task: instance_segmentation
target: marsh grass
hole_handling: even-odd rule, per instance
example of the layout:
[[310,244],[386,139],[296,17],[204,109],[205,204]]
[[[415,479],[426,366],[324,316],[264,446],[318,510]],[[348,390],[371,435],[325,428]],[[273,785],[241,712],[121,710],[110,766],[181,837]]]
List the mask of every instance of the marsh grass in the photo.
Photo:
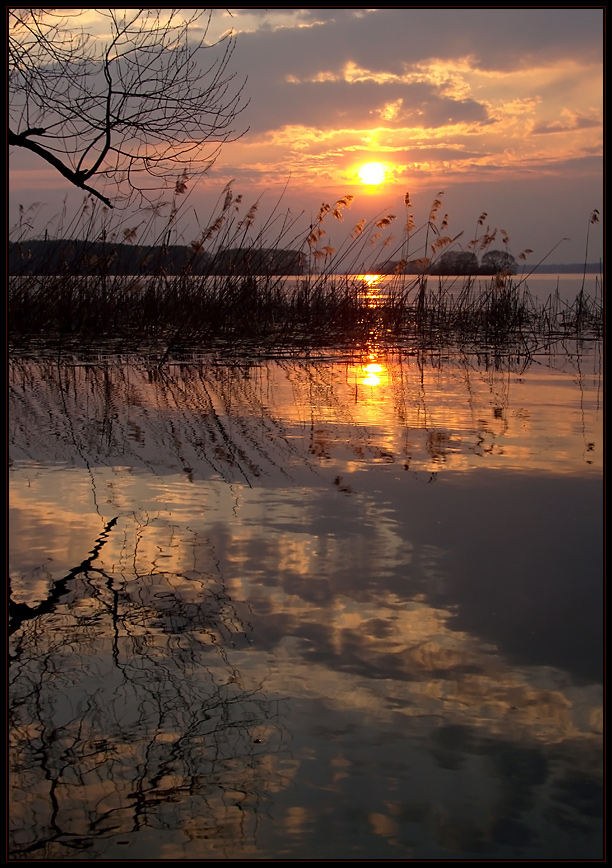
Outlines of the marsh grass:
[[[450,347],[529,352],[531,348],[562,338],[600,339],[603,332],[603,293],[594,298],[585,293],[583,284],[572,303],[564,303],[557,293],[540,302],[529,292],[528,277],[501,271],[486,279],[469,274],[458,277],[433,275],[442,252],[453,248],[461,236],[445,236],[448,214],[437,225],[442,193],[434,200],[427,222],[416,230],[409,195],[405,194],[406,222],[398,243],[391,231],[395,215],[387,213],[369,222],[360,219],[337,250],[326,243],[326,220],[343,220],[353,198],[347,195],[331,206],[323,204],[305,236],[296,231],[297,219],[273,212],[257,232],[253,231],[259,203],[254,203],[242,217],[242,198],[226,188],[215,211],[192,243],[179,247],[175,228],[185,187],[184,181],[175,191],[168,216],[159,231],[153,234],[154,214],[137,226],[109,225],[109,214],[86,201],[80,220],[56,226],[55,236],[80,236],[79,260],[66,258],[41,269],[54,274],[33,275],[15,268],[8,287],[8,329],[10,346],[23,349],[43,343],[86,348],[110,341],[121,350],[154,348],[161,361],[184,351],[216,345],[228,348],[246,342],[269,349],[288,347],[296,349],[363,345],[374,340],[381,344],[409,343],[419,349]],[[372,293],[365,276],[383,251],[390,261],[394,255],[401,257],[380,293]],[[133,246],[133,276],[114,272],[118,245],[133,244],[143,231],[156,239],[151,246]],[[487,214],[482,213],[467,250],[488,251],[498,232],[484,225]],[[262,261],[271,269],[289,249],[301,275],[262,273]],[[219,266],[230,249],[240,250],[239,268],[227,268],[235,273],[218,274]],[[22,244],[31,223],[24,213],[12,236]],[[178,273],[169,273],[168,258],[180,248],[183,258]],[[510,239],[500,230],[506,252]]]

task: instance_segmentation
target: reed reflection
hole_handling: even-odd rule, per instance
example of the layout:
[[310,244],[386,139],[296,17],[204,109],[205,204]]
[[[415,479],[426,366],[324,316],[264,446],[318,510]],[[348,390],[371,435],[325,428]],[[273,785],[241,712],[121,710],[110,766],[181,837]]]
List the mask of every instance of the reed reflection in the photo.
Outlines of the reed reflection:
[[[593,553],[598,532],[593,506],[602,446],[597,369],[571,361],[557,371],[509,358],[503,367],[474,360],[387,354],[374,344],[360,353],[313,359],[195,356],[160,368],[146,359],[18,360],[11,367],[11,471],[15,537],[11,547],[11,675],[12,851],[15,858],[103,857],[138,836],[139,856],[158,858],[155,841],[165,840],[172,858],[320,852],[340,824],[344,847],[355,829],[390,857],[413,852],[403,833],[412,816],[427,841],[448,850],[505,846],[506,820],[522,817],[508,832],[536,840],[538,822],[558,841],[565,820],[596,828],[602,722],[601,690],[590,640],[600,578]],[[589,804],[571,803],[582,782]],[[469,805],[448,786],[451,771],[457,792],[470,791]],[[268,847],[258,844],[265,825]],[[507,778],[515,762],[520,777]]]
[[140,360],[69,362],[16,360],[10,364],[9,433],[13,460],[35,456],[76,466],[115,463],[166,473],[177,469],[189,479],[213,476],[250,485],[264,476],[313,471],[312,456],[323,459],[349,443],[357,460],[379,457],[381,450],[408,464],[411,470],[438,470],[443,447],[445,468],[459,470],[477,466],[553,471],[602,467],[599,396],[601,371],[585,374],[576,355],[573,368],[545,371],[523,359],[506,359],[505,368],[490,367],[487,360],[470,357],[451,359],[385,353],[373,346],[357,357],[317,360],[239,360],[223,365],[214,356],[159,368]]

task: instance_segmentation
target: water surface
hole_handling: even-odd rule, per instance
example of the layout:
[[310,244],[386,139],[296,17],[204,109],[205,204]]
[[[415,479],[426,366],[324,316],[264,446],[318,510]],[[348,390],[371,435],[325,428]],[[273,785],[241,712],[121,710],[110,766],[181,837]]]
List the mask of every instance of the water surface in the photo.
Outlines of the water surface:
[[12,601],[10,686],[10,827],[12,859],[489,859],[602,858],[602,430],[600,346],[573,344],[529,359],[370,352],[295,358],[201,356],[161,367],[133,357],[15,360],[10,365],[10,574]]

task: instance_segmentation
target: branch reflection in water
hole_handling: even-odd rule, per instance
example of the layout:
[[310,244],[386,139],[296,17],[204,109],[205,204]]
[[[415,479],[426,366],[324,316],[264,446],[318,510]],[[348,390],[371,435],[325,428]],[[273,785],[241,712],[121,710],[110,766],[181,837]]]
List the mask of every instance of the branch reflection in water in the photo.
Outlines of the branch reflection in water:
[[14,858],[291,858],[431,858],[593,855],[598,848],[601,738],[600,633],[592,624],[600,602],[598,492],[602,449],[599,357],[582,349],[537,359],[456,358],[382,353],[375,345],[360,353],[313,359],[198,356],[159,368],[145,359],[102,357],[11,361],[9,431],[11,443],[11,851]]
[[[161,569],[144,572],[138,546],[146,527],[134,523],[130,542],[123,521],[120,560],[109,570],[91,560],[72,572],[51,612],[44,612],[44,602],[30,608],[29,617],[20,622],[12,655],[10,732],[13,762],[12,815],[15,853],[29,859],[94,849],[96,839],[143,830],[180,830],[190,838],[208,837],[236,841],[253,838],[258,814],[265,810],[271,792],[283,785],[275,764],[284,739],[277,700],[267,700],[263,684],[244,686],[240,672],[230,660],[226,649],[248,645],[250,629],[228,597],[218,572],[206,575],[191,571],[188,577]],[[61,584],[50,580],[51,590]]]

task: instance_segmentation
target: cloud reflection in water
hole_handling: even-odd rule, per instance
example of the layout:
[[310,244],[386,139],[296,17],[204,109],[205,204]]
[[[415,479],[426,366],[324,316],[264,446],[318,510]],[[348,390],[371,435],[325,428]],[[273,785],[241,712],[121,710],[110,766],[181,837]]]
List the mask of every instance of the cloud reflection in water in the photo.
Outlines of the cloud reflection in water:
[[[14,636],[11,694],[13,852],[21,858],[120,857],[127,847],[144,858],[172,858],[325,857],[396,858],[593,856],[600,845],[601,686],[597,677],[597,630],[593,629],[602,575],[597,553],[603,533],[597,504],[602,437],[596,385],[575,370],[491,371],[468,364],[378,357],[310,363],[290,360],[220,364],[203,360],[155,372],[137,363],[72,365],[19,362],[11,370],[11,580],[14,599],[32,610],[61,587],[51,609],[23,622]],[[106,523],[118,517],[95,559],[86,560]]]

